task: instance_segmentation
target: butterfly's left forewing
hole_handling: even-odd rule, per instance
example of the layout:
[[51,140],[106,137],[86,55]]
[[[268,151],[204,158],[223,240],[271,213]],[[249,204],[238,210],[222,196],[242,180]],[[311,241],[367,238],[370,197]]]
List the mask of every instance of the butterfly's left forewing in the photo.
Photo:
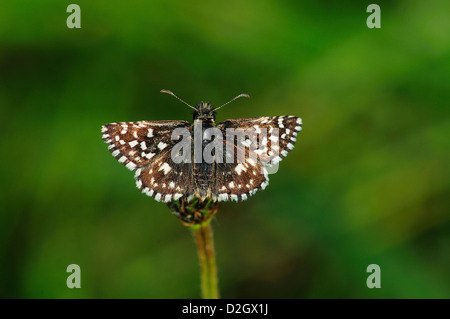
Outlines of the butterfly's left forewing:
[[189,139],[190,137],[190,123],[185,121],[139,121],[137,122],[123,122],[107,124],[102,127],[102,137],[108,145],[108,149],[117,160],[131,170],[135,171],[136,185],[142,192],[161,202],[167,202],[171,200],[177,199],[186,194],[193,193],[193,188],[191,168],[190,163],[173,163],[171,151],[175,145],[180,140],[172,140],[172,132],[178,128],[184,128],[189,131]]

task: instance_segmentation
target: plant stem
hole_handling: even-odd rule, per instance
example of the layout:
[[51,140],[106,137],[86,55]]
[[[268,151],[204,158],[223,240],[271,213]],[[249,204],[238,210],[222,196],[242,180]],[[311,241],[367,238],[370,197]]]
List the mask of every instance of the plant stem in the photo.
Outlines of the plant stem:
[[201,283],[202,299],[219,299],[218,280],[216,262],[212,229],[209,221],[208,221],[198,225],[191,227],[196,240],[201,271]]

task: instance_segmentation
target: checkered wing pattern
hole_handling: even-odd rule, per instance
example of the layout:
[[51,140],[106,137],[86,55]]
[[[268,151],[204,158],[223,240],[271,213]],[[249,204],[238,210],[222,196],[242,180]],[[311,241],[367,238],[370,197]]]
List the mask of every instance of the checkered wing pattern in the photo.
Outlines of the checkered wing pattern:
[[[293,116],[279,116],[275,117],[266,117],[235,119],[227,120],[218,124],[217,127],[221,130],[224,137],[225,150],[223,163],[216,163],[215,191],[219,201],[226,201],[230,200],[239,201],[245,200],[252,195],[258,190],[264,189],[268,184],[269,180],[266,166],[271,166],[276,164],[286,157],[289,152],[294,148],[297,134],[302,129],[302,123],[301,119]],[[242,138],[228,138],[231,130],[242,133]],[[238,153],[245,154],[244,158],[238,158]]]
[[193,188],[191,167],[189,163],[181,163],[177,164],[172,161],[171,151],[178,140],[172,140],[172,133],[175,128],[185,128],[190,131],[190,123],[185,121],[140,121],[138,122],[123,122],[107,124],[102,127],[102,137],[108,145],[108,148],[115,158],[129,169],[135,171],[136,185],[145,194],[152,197],[158,201],[167,202],[171,200],[175,200],[186,194],[193,193]]
[[247,148],[251,151],[250,155],[258,159],[265,165],[271,166],[276,164],[286,157],[289,152],[294,148],[298,132],[302,129],[302,119],[294,116],[276,116],[274,117],[261,117],[253,118],[231,119],[221,122],[217,126],[223,133],[225,137],[228,129],[242,130],[244,133],[244,139],[238,142],[240,146]]

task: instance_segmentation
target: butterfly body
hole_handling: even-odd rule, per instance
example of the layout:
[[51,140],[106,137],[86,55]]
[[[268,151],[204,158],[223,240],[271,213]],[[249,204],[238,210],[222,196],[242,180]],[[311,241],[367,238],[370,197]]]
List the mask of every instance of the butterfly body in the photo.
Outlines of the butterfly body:
[[[182,198],[186,199],[199,198],[203,200],[224,201],[243,201],[260,189],[264,189],[268,184],[268,173],[266,168],[275,165],[285,157],[294,146],[297,134],[301,129],[302,124],[301,119],[294,116],[284,116],[231,119],[215,124],[215,112],[210,103],[202,102],[195,107],[194,124],[184,121],[146,121],[110,123],[102,127],[102,136],[112,154],[117,160],[135,173],[136,185],[142,192],[158,201],[167,203]],[[178,150],[180,139],[174,138],[174,130],[181,130],[187,149]],[[244,140],[231,134],[235,132],[245,131]],[[213,142],[221,147],[208,152]],[[175,156],[182,153],[184,160],[180,162]],[[212,155],[212,160],[205,160],[203,155]],[[239,154],[244,154],[245,158],[239,160]],[[210,134],[211,129],[215,135]]]
[[[207,163],[203,161],[199,163],[196,163],[194,154],[193,152],[191,161],[193,170],[193,178],[196,188],[195,197],[202,198],[212,197],[212,190],[214,175],[214,163]],[[194,132],[197,126],[201,132],[202,137],[205,131],[206,130],[216,126],[213,119],[205,117],[204,120],[198,118],[194,120],[193,128]],[[201,150],[202,153],[209,141],[205,139],[201,139],[202,145]],[[191,145],[192,149],[196,148],[195,147],[194,140]]]

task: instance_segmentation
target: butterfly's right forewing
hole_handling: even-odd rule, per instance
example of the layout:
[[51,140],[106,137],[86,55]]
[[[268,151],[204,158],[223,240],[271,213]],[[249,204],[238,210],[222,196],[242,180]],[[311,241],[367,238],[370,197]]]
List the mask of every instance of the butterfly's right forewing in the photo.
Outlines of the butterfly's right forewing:
[[171,141],[172,131],[177,128],[187,128],[191,125],[185,121],[139,121],[137,122],[122,122],[106,124],[102,128],[102,137],[108,145],[108,149],[117,160],[131,170],[135,170],[148,165],[164,151],[172,148],[177,141]]
[[[225,137],[224,142],[225,146],[234,146],[227,149],[235,150],[232,155],[225,153],[224,159],[223,163],[216,164],[215,191],[220,201],[234,200],[239,201],[246,199],[258,190],[263,189],[268,185],[269,177],[265,166],[271,166],[276,164],[286,157],[289,152],[293,149],[296,139],[297,133],[301,130],[302,124],[301,119],[293,116],[278,116],[274,117],[267,117],[232,119],[224,121],[218,124],[217,127]],[[242,140],[230,138],[233,130],[242,134]],[[235,155],[239,152],[246,155],[242,158],[239,158]]]

